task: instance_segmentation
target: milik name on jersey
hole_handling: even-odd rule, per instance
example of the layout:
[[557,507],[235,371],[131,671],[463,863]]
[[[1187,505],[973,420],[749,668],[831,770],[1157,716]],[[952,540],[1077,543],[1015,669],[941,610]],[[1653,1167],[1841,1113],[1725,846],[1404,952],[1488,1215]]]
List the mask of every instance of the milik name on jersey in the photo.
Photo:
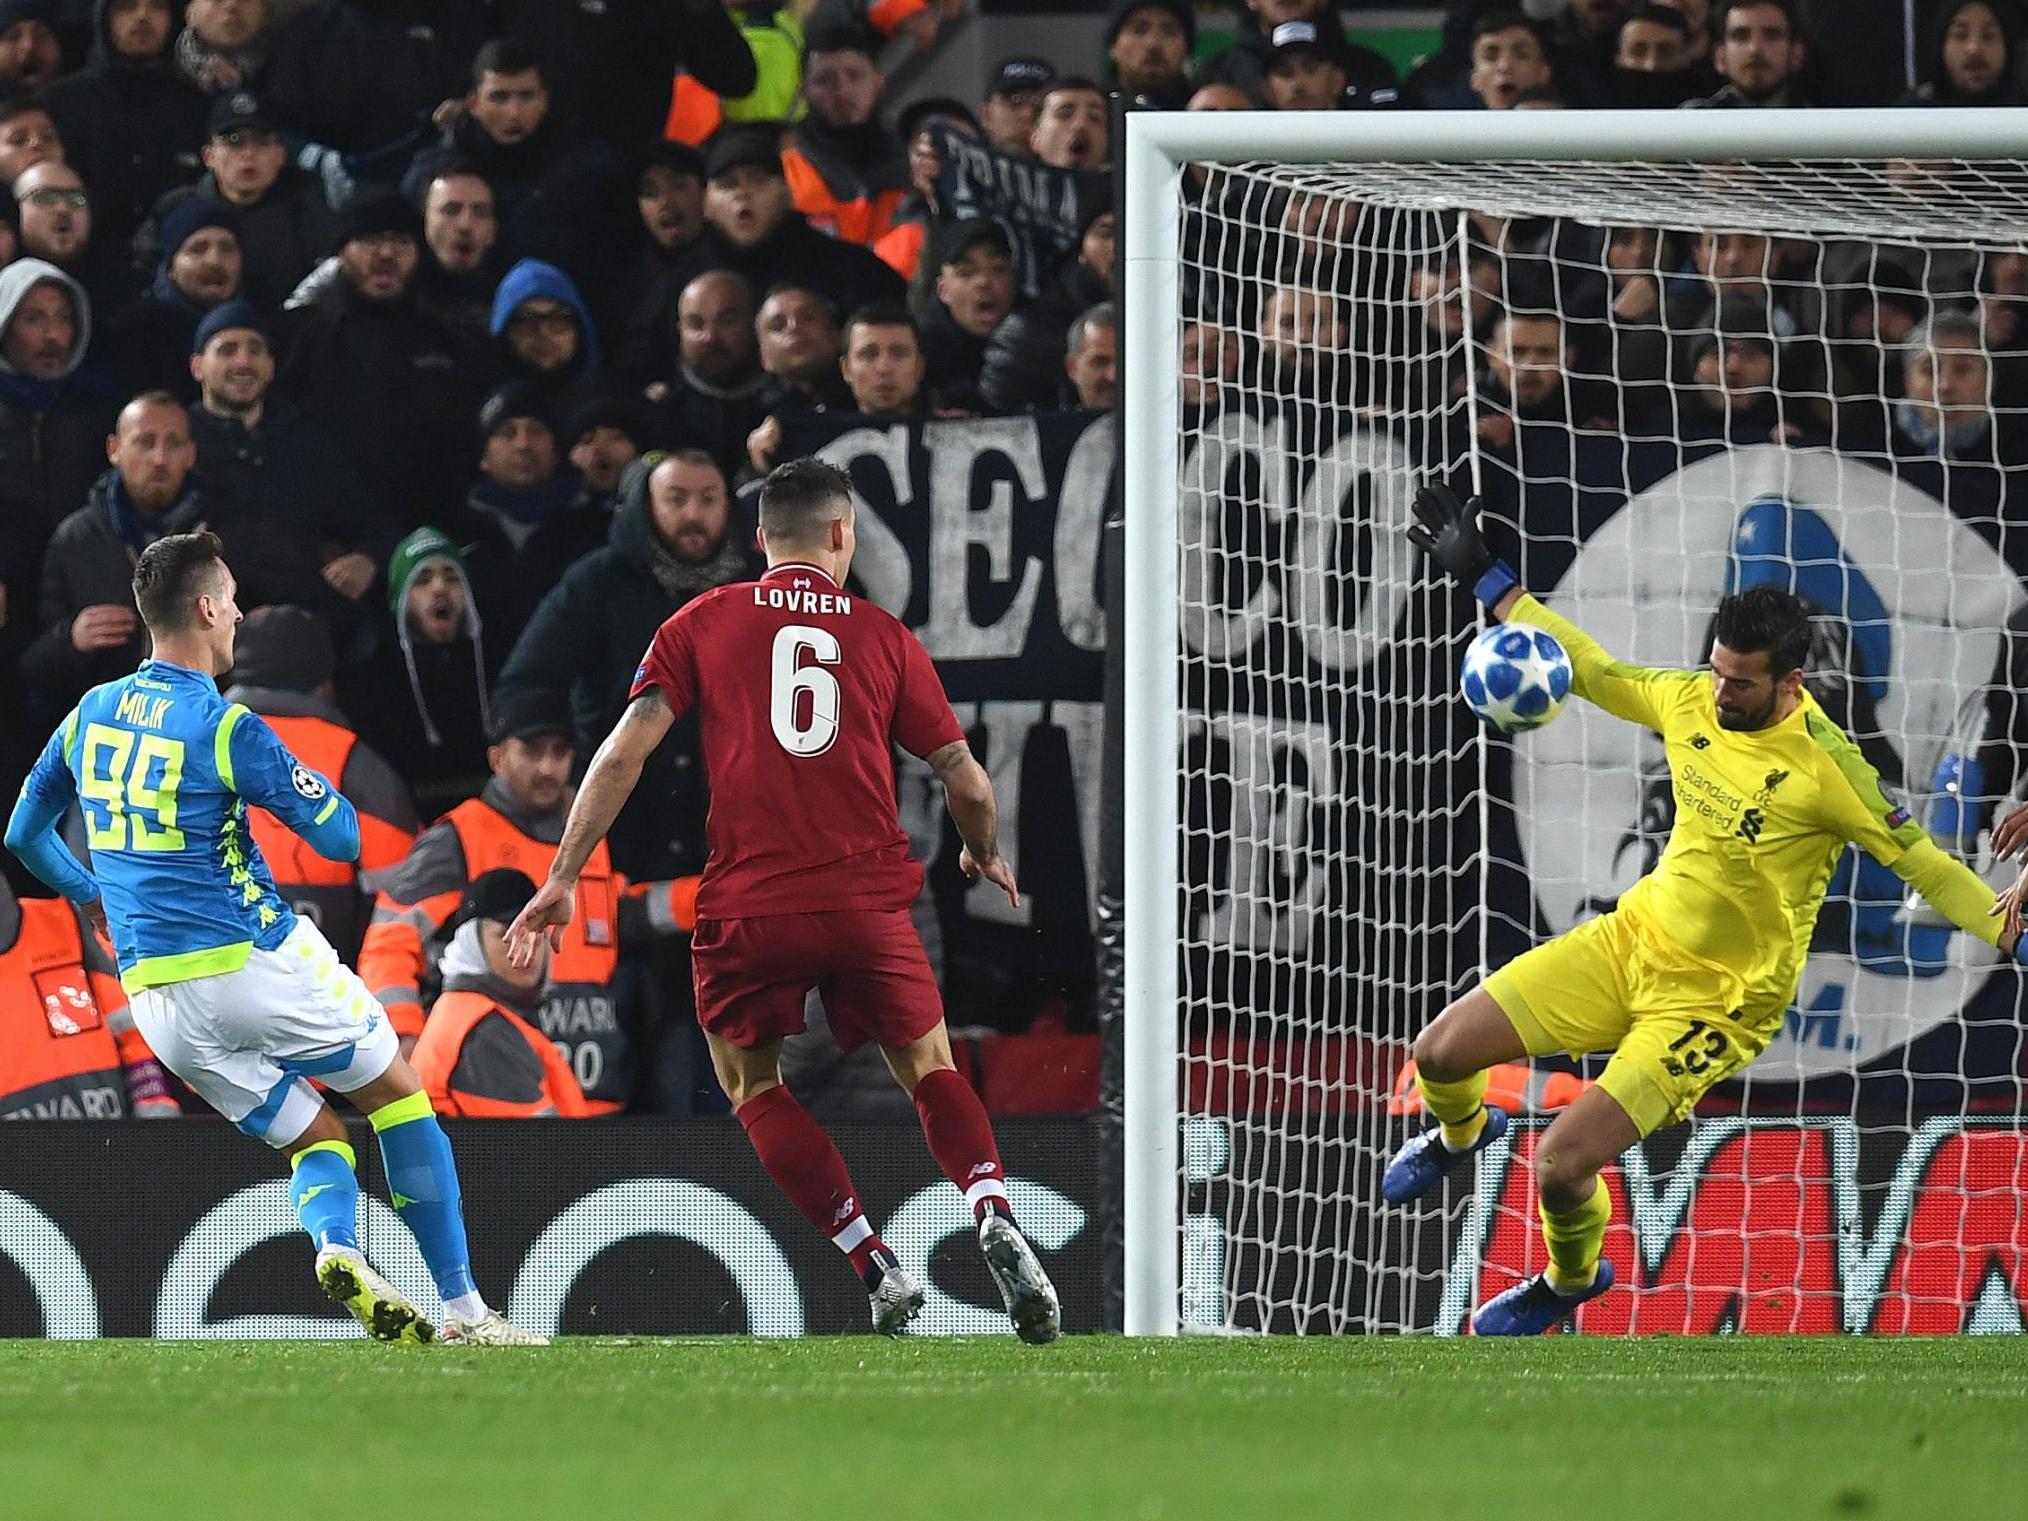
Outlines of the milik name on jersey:
[[849,614],[852,610],[852,598],[843,594],[758,583],[753,586],[754,605],[801,614]]

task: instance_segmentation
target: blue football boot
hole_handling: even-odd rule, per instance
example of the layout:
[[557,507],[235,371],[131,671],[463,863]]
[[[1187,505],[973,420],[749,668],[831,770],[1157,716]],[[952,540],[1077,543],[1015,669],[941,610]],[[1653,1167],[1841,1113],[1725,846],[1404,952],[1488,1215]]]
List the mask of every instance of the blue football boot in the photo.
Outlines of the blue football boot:
[[1381,1184],[1381,1194],[1388,1204],[1407,1204],[1430,1193],[1447,1173],[1506,1134],[1510,1118],[1503,1109],[1487,1107],[1485,1123],[1475,1144],[1464,1152],[1452,1152],[1442,1144],[1440,1127],[1432,1127],[1409,1140],[1388,1163]]
[[1555,1290],[1542,1273],[1496,1296],[1477,1311],[1472,1320],[1472,1332],[1478,1336],[1532,1336],[1544,1333],[1574,1312],[1578,1305],[1602,1295],[1612,1287],[1616,1278],[1611,1261],[1600,1260],[1593,1283],[1577,1295],[1564,1295]]

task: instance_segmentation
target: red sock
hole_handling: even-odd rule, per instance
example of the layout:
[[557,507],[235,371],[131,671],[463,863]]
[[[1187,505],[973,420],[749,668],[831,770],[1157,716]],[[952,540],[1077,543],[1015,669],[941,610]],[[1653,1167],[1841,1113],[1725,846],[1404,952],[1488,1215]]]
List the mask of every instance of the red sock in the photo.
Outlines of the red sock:
[[971,1086],[953,1069],[938,1069],[920,1080],[914,1092],[914,1103],[932,1154],[947,1176],[959,1187],[977,1220],[991,1211],[1012,1219],[995,1139],[986,1111]]
[[893,1258],[866,1220],[844,1161],[829,1137],[786,1087],[776,1085],[741,1105],[736,1112],[764,1169],[802,1215],[846,1253],[863,1279],[872,1270],[892,1264]]

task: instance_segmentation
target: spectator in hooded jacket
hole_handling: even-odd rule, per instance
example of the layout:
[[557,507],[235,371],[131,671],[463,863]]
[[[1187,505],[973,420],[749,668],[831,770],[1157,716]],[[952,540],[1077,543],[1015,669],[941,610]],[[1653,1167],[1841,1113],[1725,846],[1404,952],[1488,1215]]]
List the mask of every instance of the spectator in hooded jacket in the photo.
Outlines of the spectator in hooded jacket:
[[[687,449],[637,460],[624,477],[621,504],[604,545],[573,563],[530,618],[500,676],[500,694],[543,689],[568,694],[580,753],[591,754],[626,707],[633,666],[660,624],[699,594],[758,574],[756,556],[736,517],[723,471],[702,451]],[[700,873],[704,859],[703,819],[708,800],[693,718],[681,724],[655,755],[609,835],[615,863],[627,876],[640,880]]]
[[107,343],[119,392],[125,396],[159,388],[187,401],[195,399],[196,389],[189,362],[199,324],[209,312],[240,297],[245,266],[234,214],[223,202],[193,196],[176,204],[160,222],[161,250],[156,275],[147,292],[109,325]]
[[0,0],[0,94],[11,95],[30,93],[52,82],[62,70],[61,44],[50,24],[56,12],[55,0]]
[[491,721],[488,694],[490,678],[479,611],[460,549],[439,529],[424,526],[404,538],[390,557],[386,583],[391,622],[370,659],[340,672],[339,701],[363,740],[382,755],[398,758],[422,819],[426,822],[479,793],[490,774],[485,758]]
[[42,97],[62,135],[66,158],[93,190],[102,236],[124,242],[149,214],[159,196],[191,179],[208,130],[205,95],[177,71],[172,52],[177,19],[170,0],[97,0],[93,7],[93,40],[85,68],[50,85]]
[[104,468],[104,442],[117,408],[81,389],[74,378],[91,342],[92,312],[86,293],[76,280],[43,260],[21,257],[0,270],[0,518],[30,534],[39,549],[53,528],[82,502],[87,489]]
[[2020,75],[2020,58],[2024,34],[2023,15],[2014,0],[1957,0],[1939,7],[1932,19],[1921,82],[1906,99],[1906,104],[1937,106],[2017,106],[2028,102]]
[[597,295],[599,323],[611,334],[629,330],[638,310],[653,299],[662,280],[684,260],[704,230],[704,159],[696,149],[681,143],[665,142],[646,146],[638,155],[633,185],[636,219],[618,239]]
[[489,322],[500,366],[508,378],[528,383],[554,417],[564,415],[596,386],[600,360],[598,337],[588,308],[576,285],[557,267],[535,259],[523,259],[509,270],[496,291]]

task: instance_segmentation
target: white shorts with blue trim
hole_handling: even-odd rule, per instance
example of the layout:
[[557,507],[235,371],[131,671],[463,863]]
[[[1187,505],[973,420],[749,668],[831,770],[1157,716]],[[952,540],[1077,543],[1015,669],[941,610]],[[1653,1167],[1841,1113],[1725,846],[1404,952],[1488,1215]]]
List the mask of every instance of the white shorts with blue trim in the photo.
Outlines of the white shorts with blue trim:
[[244,968],[138,991],[130,999],[134,1021],[156,1057],[212,1106],[242,1130],[279,1148],[298,1139],[324,1103],[306,1078],[313,1076],[337,1092],[352,1092],[383,1075],[398,1055],[398,1040],[380,1005],[309,920],[301,920],[275,950],[252,949]]

